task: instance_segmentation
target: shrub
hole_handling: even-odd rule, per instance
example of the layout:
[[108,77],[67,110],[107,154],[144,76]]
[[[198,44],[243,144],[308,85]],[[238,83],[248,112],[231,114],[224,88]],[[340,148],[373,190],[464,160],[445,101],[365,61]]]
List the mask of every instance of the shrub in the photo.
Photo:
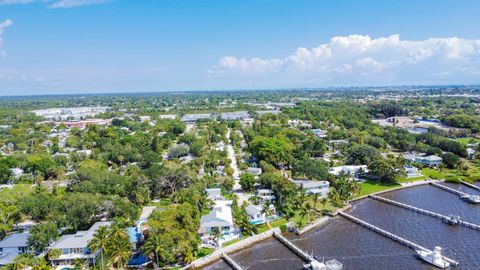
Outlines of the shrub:
[[449,183],[455,183],[459,184],[460,183],[460,179],[458,177],[451,175],[452,176],[447,176],[445,177],[445,181]]

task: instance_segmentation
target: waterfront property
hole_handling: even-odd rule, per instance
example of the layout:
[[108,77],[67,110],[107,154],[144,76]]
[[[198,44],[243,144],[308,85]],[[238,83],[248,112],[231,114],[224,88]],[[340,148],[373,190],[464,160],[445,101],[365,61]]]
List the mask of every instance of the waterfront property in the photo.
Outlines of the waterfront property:
[[339,166],[330,168],[328,172],[333,175],[337,176],[343,173],[343,174],[352,176],[355,180],[360,180],[360,179],[364,174],[368,172],[367,166],[365,165],[350,165],[346,166]]
[[319,194],[322,196],[327,196],[329,192],[329,182],[327,181],[322,181],[302,180],[292,180],[292,182],[296,184],[299,187],[303,188],[307,193],[312,194]]
[[13,263],[14,259],[20,254],[27,253],[28,251],[28,247],[27,243],[30,234],[27,232],[22,233],[14,233],[7,236],[4,239],[0,241],[0,266],[1,266]]
[[272,214],[268,215],[266,214],[262,205],[249,204],[245,209],[248,216],[249,216],[251,225],[252,224],[257,225],[265,223],[268,218],[269,221],[272,220],[276,217],[276,212],[275,207],[271,204],[269,204],[269,212]]
[[439,166],[442,162],[442,158],[435,155],[431,155],[427,156],[426,154],[420,153],[410,152],[408,153],[404,153],[404,157],[407,162],[412,163],[417,163],[423,166],[434,167],[435,167]]
[[89,230],[85,231],[78,231],[77,233],[73,234],[64,235],[50,247],[50,250],[54,249],[58,249],[61,251],[61,255],[57,258],[50,258],[53,265],[70,265],[76,260],[85,260],[89,262],[89,263],[93,263],[96,259],[98,252],[94,252],[90,251],[87,247],[88,244],[92,239],[96,230],[102,226],[110,226],[112,222],[95,222]]
[[423,176],[420,172],[418,168],[414,166],[410,165],[405,165],[404,167],[407,178],[411,178]]
[[200,224],[199,234],[202,235],[209,234],[217,230],[223,233],[228,233],[234,231],[234,226],[232,214],[231,210],[232,202],[231,200],[216,200],[213,208],[210,213],[201,217]]

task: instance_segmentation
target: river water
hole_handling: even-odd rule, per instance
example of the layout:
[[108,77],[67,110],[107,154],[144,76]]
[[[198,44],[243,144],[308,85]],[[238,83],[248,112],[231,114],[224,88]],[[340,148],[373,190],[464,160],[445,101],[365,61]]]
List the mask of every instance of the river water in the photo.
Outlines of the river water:
[[[339,216],[331,219],[326,225],[300,236],[289,234],[285,235],[297,245],[304,250],[326,260],[334,258],[343,263],[346,270],[353,269],[437,269],[416,258],[413,250],[375,233]],[[450,226],[437,219],[371,199],[365,199],[354,204],[348,213],[374,225],[428,248],[432,249],[437,245],[443,247],[445,255],[460,262],[458,269],[480,269],[480,232],[468,228]],[[432,186],[426,185],[387,193],[381,196],[446,215],[451,214],[459,215],[465,220],[473,223],[480,224],[480,205],[473,205],[463,201],[456,195]],[[232,255],[239,264],[250,270],[259,269],[269,270],[286,269],[302,269],[302,261],[294,254],[276,240],[270,239]],[[205,268],[209,270],[218,269],[230,269],[225,263],[220,261]],[[463,186],[462,191],[473,194],[480,194],[477,190]],[[456,189],[460,186],[445,183],[445,184]]]

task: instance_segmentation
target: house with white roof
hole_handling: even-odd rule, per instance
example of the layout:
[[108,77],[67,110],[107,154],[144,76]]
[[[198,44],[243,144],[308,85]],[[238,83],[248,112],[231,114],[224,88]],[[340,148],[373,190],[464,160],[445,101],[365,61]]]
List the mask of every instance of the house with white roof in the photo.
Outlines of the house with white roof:
[[296,184],[296,185],[304,190],[309,194],[319,194],[322,196],[327,196],[329,192],[329,182],[327,181],[323,181],[303,180],[292,180],[292,182]]
[[221,188],[208,188],[210,189],[206,189],[208,199],[215,200],[222,200],[223,198],[223,197],[221,193]]
[[271,209],[272,215],[266,216],[262,205],[249,204],[245,209],[246,212],[250,219],[250,223],[256,225],[262,224],[266,222],[266,219],[271,220],[275,218],[275,208],[271,203],[269,206],[270,211]]
[[427,156],[426,154],[422,153],[408,152],[410,153],[404,153],[404,157],[407,162],[420,164],[424,166],[435,167],[439,166],[442,162],[442,158],[435,155],[431,155]]
[[85,231],[78,231],[77,233],[64,235],[57,240],[54,244],[50,246],[50,250],[54,249],[58,249],[61,251],[61,255],[57,258],[50,258],[53,265],[71,265],[73,261],[78,259],[82,260],[86,260],[91,263],[95,262],[98,252],[94,252],[90,251],[87,247],[89,242],[93,239],[94,234],[99,227],[104,226],[110,226],[112,222],[95,222],[89,230]]
[[230,233],[234,231],[234,226],[231,207],[233,202],[230,200],[216,200],[215,205],[210,213],[201,217],[200,224],[199,234],[202,235],[209,234],[217,230],[222,233]]
[[333,175],[338,176],[343,173],[344,174],[349,175],[353,177],[358,180],[361,175],[362,174],[368,172],[367,165],[349,165],[347,166],[339,166],[330,168],[328,172]]
[[251,167],[247,168],[246,172],[255,176],[258,176],[262,174],[262,168],[256,167]]
[[0,266],[2,266],[13,263],[14,259],[20,254],[26,253],[29,251],[27,243],[30,235],[27,231],[23,233],[14,233],[7,236],[2,240],[0,242]]

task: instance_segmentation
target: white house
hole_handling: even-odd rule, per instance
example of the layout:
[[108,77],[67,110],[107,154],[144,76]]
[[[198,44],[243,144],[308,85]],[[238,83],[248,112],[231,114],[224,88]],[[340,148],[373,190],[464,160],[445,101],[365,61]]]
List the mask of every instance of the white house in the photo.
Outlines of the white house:
[[232,200],[216,200],[215,205],[210,213],[201,217],[199,233],[200,235],[209,234],[216,230],[217,230],[223,234],[230,233],[234,231],[234,226],[231,208],[232,204]]
[[361,176],[362,173],[366,173],[368,170],[366,165],[349,165],[347,166],[339,166],[330,168],[328,172],[331,174],[338,176],[342,173],[348,175],[350,175],[357,179]]
[[405,165],[404,168],[407,175],[407,178],[410,178],[422,176],[422,175],[419,171],[417,167],[410,165]]
[[90,251],[87,247],[89,242],[93,239],[94,234],[99,227],[104,226],[110,226],[112,222],[95,222],[89,230],[85,231],[78,231],[77,233],[73,234],[64,235],[53,244],[49,249],[57,249],[61,250],[61,255],[57,258],[50,258],[52,264],[57,265],[71,265],[74,260],[78,259],[83,260],[88,260],[91,264],[96,258],[99,252],[94,252]]
[[275,216],[275,208],[271,203],[269,206],[269,210],[270,208],[272,214],[267,217],[263,210],[263,206],[259,205],[250,204],[246,207],[245,208],[246,212],[250,219],[250,223],[256,225],[265,223],[267,218],[269,220],[274,218]]
[[210,189],[206,189],[208,199],[215,200],[222,200],[223,198],[223,197],[221,193],[221,188],[208,188]]
[[28,247],[27,243],[30,234],[27,232],[22,233],[14,233],[7,236],[2,240],[0,242],[0,266],[1,266],[13,263],[13,261],[19,254],[28,253]]
[[329,191],[329,182],[327,181],[322,181],[302,180],[292,180],[292,182],[296,184],[299,187],[303,188],[307,193],[312,194],[321,194],[319,195],[324,196],[328,195]]
[[257,167],[250,167],[248,168],[247,168],[246,172],[251,174],[255,176],[258,176],[262,174],[262,169]]
[[18,179],[24,174],[24,170],[20,168],[12,168],[11,171],[14,179]]
[[424,166],[435,167],[439,166],[442,162],[442,158],[435,155],[426,156],[426,154],[420,153],[411,152],[409,153],[404,153],[404,157],[407,162],[416,163],[420,164]]

